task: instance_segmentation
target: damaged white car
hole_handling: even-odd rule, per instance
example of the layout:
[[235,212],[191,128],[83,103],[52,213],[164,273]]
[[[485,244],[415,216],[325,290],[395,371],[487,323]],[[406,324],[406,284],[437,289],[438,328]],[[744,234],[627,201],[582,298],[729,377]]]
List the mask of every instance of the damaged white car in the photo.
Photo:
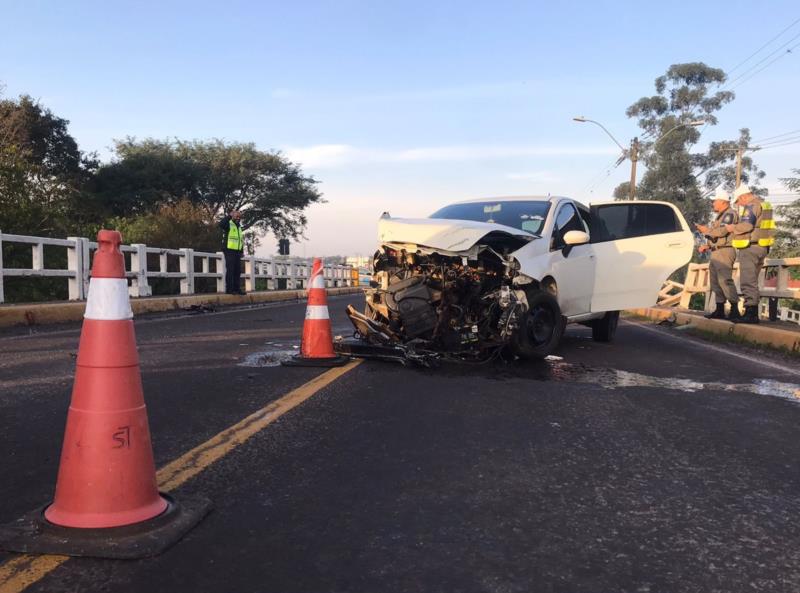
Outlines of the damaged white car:
[[690,260],[694,239],[681,212],[669,202],[644,201],[600,203],[586,207],[566,197],[496,197],[447,205],[425,219],[393,218],[384,213],[379,222],[379,247],[373,261],[374,270],[363,314],[350,305],[347,310],[356,330],[356,340],[340,345],[340,350],[350,355],[423,362],[434,357],[483,362],[509,350],[523,358],[542,358],[557,348],[566,324],[576,322],[590,326],[595,341],[612,341],[621,309],[652,306],[665,279]]

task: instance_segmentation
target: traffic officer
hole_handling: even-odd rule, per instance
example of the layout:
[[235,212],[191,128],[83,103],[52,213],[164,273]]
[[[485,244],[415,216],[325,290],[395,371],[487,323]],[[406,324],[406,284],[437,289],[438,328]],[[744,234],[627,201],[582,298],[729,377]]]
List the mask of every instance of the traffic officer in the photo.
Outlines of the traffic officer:
[[237,210],[232,210],[226,217],[221,220],[218,226],[222,229],[224,234],[223,245],[223,251],[225,259],[226,271],[225,283],[226,293],[243,295],[245,293],[240,289],[241,267],[241,259],[243,252],[244,244],[240,220],[241,220],[241,212]]
[[734,193],[738,210],[738,223],[725,226],[733,235],[732,244],[736,249],[740,267],[740,286],[745,298],[745,313],[738,322],[759,324],[759,302],[760,298],[758,282],[760,272],[770,248],[774,244],[775,224],[772,206],[767,202],[754,195],[748,186],[740,185]]
[[730,206],[730,196],[721,186],[711,198],[713,202],[712,206],[716,216],[709,225],[694,225],[706,237],[707,243],[699,248],[700,252],[710,251],[709,271],[710,285],[716,301],[716,309],[705,317],[711,319],[726,319],[724,310],[726,299],[730,304],[730,313],[727,319],[735,321],[740,318],[737,289],[733,280],[733,268],[736,258],[736,252],[732,244],[732,236],[725,225],[734,225],[739,221],[736,211]]

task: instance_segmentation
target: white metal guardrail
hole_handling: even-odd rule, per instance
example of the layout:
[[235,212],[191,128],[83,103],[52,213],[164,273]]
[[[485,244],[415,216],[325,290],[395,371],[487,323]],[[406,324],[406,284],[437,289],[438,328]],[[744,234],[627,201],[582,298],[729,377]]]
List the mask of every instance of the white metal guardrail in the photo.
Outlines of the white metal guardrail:
[[[68,285],[68,300],[85,300],[88,291],[92,254],[98,244],[84,237],[71,237],[59,239],[0,233],[0,303],[5,302],[4,287],[4,277],[43,277],[66,278]],[[149,279],[176,278],[180,280],[180,295],[195,295],[195,280],[201,278],[211,278],[216,280],[216,292],[224,293],[225,263],[223,252],[214,253],[197,251],[190,248],[176,249],[167,249],[138,244],[132,244],[119,247],[126,257],[126,275],[130,281],[129,292],[132,297],[151,296],[152,292]],[[284,281],[287,289],[305,289],[312,268],[313,260],[280,256],[265,258],[253,256],[243,256],[245,292],[255,292],[258,279],[266,281],[267,290],[274,290]],[[3,243],[30,245],[32,265],[28,268],[13,268],[3,267]],[[357,286],[357,279],[353,278],[352,265],[324,265],[324,277],[328,287]],[[45,246],[67,249],[67,268],[48,268],[45,263]],[[158,269],[149,269],[148,256],[158,256]],[[178,271],[168,271],[170,260],[178,262]]]
[[[800,323],[800,311],[779,305],[778,300],[782,298],[789,299],[800,299],[800,281],[792,279],[792,269],[800,271],[800,258],[788,258],[784,259],[767,259],[759,277],[759,290],[762,298],[768,300],[760,304],[761,316],[768,316],[772,320],[782,320]],[[684,284],[667,280],[659,294],[658,304],[688,309],[692,298],[696,294],[704,294],[704,306],[707,311],[713,306],[709,276],[709,263],[691,263],[688,268]],[[739,264],[735,263],[733,277],[738,291],[739,287]]]

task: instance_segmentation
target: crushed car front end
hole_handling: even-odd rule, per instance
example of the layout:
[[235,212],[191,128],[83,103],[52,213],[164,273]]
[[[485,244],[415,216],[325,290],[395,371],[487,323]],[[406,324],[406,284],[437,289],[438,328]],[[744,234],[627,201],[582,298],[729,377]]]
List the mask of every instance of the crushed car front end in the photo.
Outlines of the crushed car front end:
[[517,285],[520,265],[513,253],[539,237],[530,232],[498,224],[473,221],[430,219],[395,219],[385,216],[379,222],[380,245],[373,258],[373,273],[370,286],[365,292],[366,306],[363,314],[350,305],[348,313],[355,327],[357,339],[380,348],[386,354],[386,347],[397,349],[399,359],[427,357],[473,362],[489,361],[510,345],[514,346],[521,324],[526,322],[529,306],[525,289]]

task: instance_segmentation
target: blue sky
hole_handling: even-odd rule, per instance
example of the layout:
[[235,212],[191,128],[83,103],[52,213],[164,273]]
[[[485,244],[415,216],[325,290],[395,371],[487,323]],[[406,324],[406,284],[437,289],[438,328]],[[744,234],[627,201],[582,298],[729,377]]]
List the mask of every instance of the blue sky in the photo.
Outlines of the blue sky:
[[[27,92],[71,122],[70,130],[85,150],[95,150],[108,159],[112,138],[149,136],[254,141],[260,148],[282,150],[317,178],[328,202],[311,209],[307,240],[293,248],[300,255],[369,252],[374,246],[376,217],[386,209],[396,216],[424,216],[450,200],[491,195],[554,193],[587,201],[604,199],[629,175],[628,163],[604,176],[618,150],[599,128],[570,120],[579,113],[603,122],[625,144],[638,130],[623,112],[636,98],[653,93],[653,80],[674,62],[699,61],[730,70],[800,15],[797,2],[402,2],[351,1],[329,2],[47,2],[2,0],[2,35],[0,39],[0,78],[9,96]],[[720,112],[720,125],[706,129],[703,142],[734,138],[739,127],[749,126],[756,139],[799,129],[800,53],[797,49],[734,90],[738,98]],[[800,144],[755,154],[773,192],[784,192],[777,179],[800,167]],[[774,47],[800,32],[800,24],[784,35]]]

